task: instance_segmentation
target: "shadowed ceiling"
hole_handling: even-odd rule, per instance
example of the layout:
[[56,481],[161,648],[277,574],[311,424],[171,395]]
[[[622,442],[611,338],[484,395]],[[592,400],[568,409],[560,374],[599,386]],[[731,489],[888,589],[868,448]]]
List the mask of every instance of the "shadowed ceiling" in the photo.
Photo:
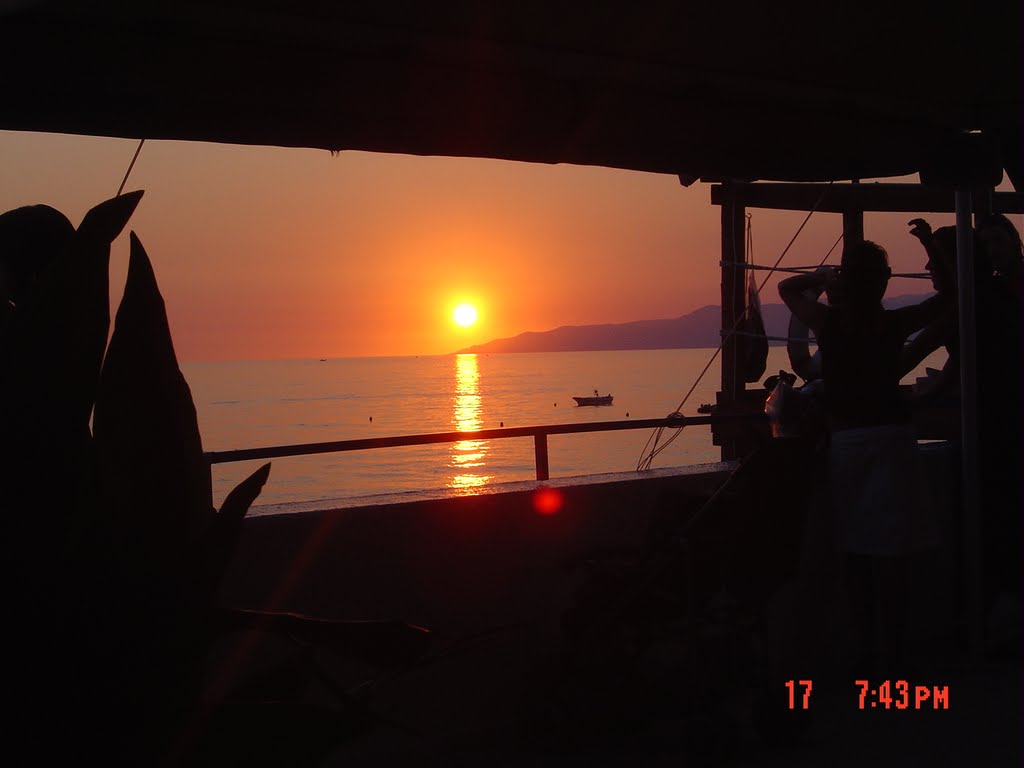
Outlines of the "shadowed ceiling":
[[636,1],[598,9],[525,0],[515,3],[386,1],[362,2],[270,1],[51,3],[26,1],[0,5],[0,61],[5,72],[0,128],[115,136],[574,163],[678,174],[682,177],[805,180],[882,177],[912,173],[942,160],[964,131],[980,131],[988,154],[1018,177],[1024,99],[1021,3],[978,2],[958,9],[917,12],[902,3],[812,4],[744,4]]

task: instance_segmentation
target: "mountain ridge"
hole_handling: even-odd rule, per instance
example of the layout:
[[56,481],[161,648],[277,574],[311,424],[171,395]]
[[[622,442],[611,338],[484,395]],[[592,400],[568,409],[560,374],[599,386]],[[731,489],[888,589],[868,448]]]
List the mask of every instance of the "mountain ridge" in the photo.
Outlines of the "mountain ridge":
[[[527,331],[512,337],[501,338],[457,350],[454,354],[479,354],[517,352],[555,352],[698,348],[717,347],[720,340],[720,308],[716,305],[706,305],[678,318],[633,321],[617,323],[560,326],[546,331]],[[783,304],[766,304],[761,307],[767,335],[783,337],[787,335],[790,312]],[[931,295],[926,293],[901,295],[884,301],[886,308],[895,308],[919,302]],[[784,342],[769,342],[775,346]]]

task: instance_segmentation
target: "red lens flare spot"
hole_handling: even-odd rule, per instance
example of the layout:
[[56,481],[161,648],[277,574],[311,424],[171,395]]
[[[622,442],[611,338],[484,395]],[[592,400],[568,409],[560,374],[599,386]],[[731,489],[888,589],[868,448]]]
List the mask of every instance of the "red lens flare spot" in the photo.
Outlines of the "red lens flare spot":
[[563,495],[559,490],[548,487],[542,487],[537,489],[533,497],[533,505],[536,512],[542,515],[552,515],[558,513],[562,508],[564,501]]

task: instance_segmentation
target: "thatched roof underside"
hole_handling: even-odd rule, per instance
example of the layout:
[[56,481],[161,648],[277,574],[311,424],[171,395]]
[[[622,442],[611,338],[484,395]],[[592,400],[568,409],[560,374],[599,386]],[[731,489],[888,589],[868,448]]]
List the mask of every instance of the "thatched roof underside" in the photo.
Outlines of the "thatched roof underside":
[[22,0],[0,9],[0,65],[4,74],[0,129],[505,159],[595,165],[678,174],[684,177],[805,180],[881,177],[913,173],[940,161],[963,131],[980,131],[988,152],[1018,179],[1024,94],[1021,2],[932,5],[926,14],[873,0],[846,6],[840,19],[834,4],[739,4],[632,0],[613,11],[580,5],[571,11],[541,0],[499,4],[470,0],[342,2],[288,0],[71,3]]

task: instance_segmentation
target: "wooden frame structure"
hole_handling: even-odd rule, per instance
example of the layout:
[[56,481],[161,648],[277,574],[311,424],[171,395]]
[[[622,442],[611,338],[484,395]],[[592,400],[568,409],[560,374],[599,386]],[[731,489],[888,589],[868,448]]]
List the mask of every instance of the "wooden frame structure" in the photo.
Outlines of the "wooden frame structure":
[[[747,207],[839,213],[843,215],[843,239],[864,239],[863,212],[956,213],[957,235],[958,311],[960,346],[960,418],[946,421],[946,434],[922,432],[920,419],[917,423],[919,437],[953,438],[960,440],[961,480],[963,575],[963,593],[967,607],[970,649],[979,658],[983,646],[984,604],[982,593],[982,554],[975,328],[972,216],[993,213],[1024,213],[1024,194],[1017,192],[995,192],[991,186],[968,183],[966,175],[957,186],[900,184],[827,184],[729,183],[712,186],[712,203],[722,207],[722,329],[732,329],[744,308],[743,271],[732,265],[745,262],[743,226]],[[728,416],[760,409],[764,394],[746,390],[738,369],[736,336],[728,334],[723,338],[721,388],[718,394],[718,415]],[[715,444],[721,446],[723,460],[740,457],[751,449],[750,431],[739,431],[733,418],[711,423]]]
[[[844,242],[864,239],[864,212],[956,213],[954,188],[904,183],[849,183],[837,184],[803,183],[725,182],[711,185],[711,203],[721,207],[721,326],[724,334],[721,358],[721,385],[717,400],[717,412],[723,416],[760,411],[763,399],[761,392],[747,390],[738,366],[737,337],[728,333],[735,325],[744,309],[745,271],[731,265],[745,262],[745,213],[748,208],[842,214]],[[714,443],[722,448],[722,460],[737,459],[749,451],[751,441],[740,422],[732,418],[712,423]],[[1024,214],[1024,192],[995,192],[990,187],[971,190],[979,216],[990,212]],[[928,437],[942,437],[941,430],[930,426]]]

